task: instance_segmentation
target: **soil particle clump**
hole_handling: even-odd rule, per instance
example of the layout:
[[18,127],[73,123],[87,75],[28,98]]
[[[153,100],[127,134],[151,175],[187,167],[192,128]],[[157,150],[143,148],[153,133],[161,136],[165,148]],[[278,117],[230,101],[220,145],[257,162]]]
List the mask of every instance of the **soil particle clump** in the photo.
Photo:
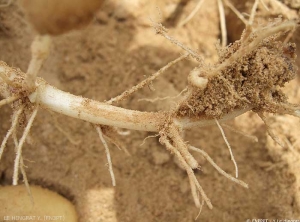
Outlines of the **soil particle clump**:
[[218,66],[227,61],[241,46],[241,41],[236,42],[220,52],[219,64],[204,71],[208,80],[207,86],[204,90],[200,90],[193,86],[190,86],[189,94],[186,100],[181,103],[178,112],[179,116],[201,117],[205,116],[208,118],[219,118],[237,109],[242,109],[253,106],[253,110],[275,113],[281,108],[281,104],[287,104],[287,98],[280,88],[286,83],[295,78],[297,70],[295,63],[296,53],[296,45],[291,43],[285,44],[279,41],[275,41],[273,37],[266,39],[252,52],[231,63],[221,70],[215,75],[210,75],[210,73],[214,73]]

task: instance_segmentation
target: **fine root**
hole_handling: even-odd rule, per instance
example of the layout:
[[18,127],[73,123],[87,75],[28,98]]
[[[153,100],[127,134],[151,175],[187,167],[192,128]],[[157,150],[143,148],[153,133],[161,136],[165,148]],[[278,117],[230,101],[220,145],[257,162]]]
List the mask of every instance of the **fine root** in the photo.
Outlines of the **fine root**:
[[197,148],[193,146],[189,146],[189,149],[197,152],[201,154],[218,172],[228,179],[244,187],[244,188],[248,188],[248,184],[234,177],[227,173],[219,167],[207,153],[201,149]]
[[169,132],[168,134],[170,138],[176,146],[175,146],[185,160],[187,164],[192,168],[190,169],[197,169],[199,165],[198,164],[198,163],[193,156],[189,153],[187,144],[183,141],[181,137],[180,132],[174,125],[171,125],[169,128]]
[[26,138],[28,135],[31,127],[38,111],[38,105],[33,111],[24,130],[23,134],[20,140],[16,149],[16,156],[14,164],[13,182],[13,185],[17,185],[18,183],[19,174],[20,160],[22,156],[22,148]]
[[239,134],[253,141],[254,142],[258,142],[258,138],[255,136],[247,134],[247,133],[240,130],[238,130],[226,124],[222,124],[223,129],[224,127],[234,132],[235,133]]
[[115,145],[118,149],[124,152],[127,156],[131,156],[131,154],[126,147],[127,146],[125,146],[120,142],[114,138],[114,139],[111,138],[104,134],[105,138],[111,143]]
[[186,51],[189,55],[201,64],[204,64],[204,60],[197,52],[186,46],[174,38],[170,36],[167,34],[167,30],[162,24],[153,22],[153,26],[156,32],[156,34],[158,34],[164,37],[172,43],[177,46],[181,48]]
[[[24,110],[24,106],[23,105],[13,114],[11,127],[8,131],[5,137],[2,142],[0,150],[0,161],[2,156],[7,142],[10,137],[12,136],[15,146],[16,150],[18,146],[17,135],[16,137],[17,126],[19,119],[20,116]],[[31,200],[32,205],[33,203],[33,197],[30,188],[28,180],[24,167],[25,167],[24,163],[23,158],[24,157],[20,156],[20,170],[22,174],[24,183]]]
[[[227,34],[226,23],[224,5],[225,3],[249,29],[250,27],[251,29],[256,13],[256,12],[259,2],[261,2],[264,7],[268,10],[268,8],[264,2],[265,1],[259,0],[255,0],[254,4],[251,11],[249,21],[247,21],[241,13],[231,4],[229,0],[217,0],[219,13],[222,41],[222,47],[224,48],[227,44]],[[194,9],[189,15],[188,17],[181,22],[178,26],[181,27],[183,26],[191,20],[200,9],[204,1],[205,0],[199,0],[199,1]],[[173,43],[174,39],[168,39],[172,41]]]
[[283,138],[283,139],[285,143],[286,144],[288,149],[293,153],[295,157],[299,160],[299,158],[300,154],[296,151],[294,147],[291,143],[286,136]]
[[222,46],[223,48],[226,47],[227,43],[227,35],[226,22],[224,8],[223,2],[222,0],[218,0],[218,4],[220,20],[220,24],[222,37]]
[[203,198],[200,206],[199,211],[196,217],[195,216],[195,221],[198,219],[202,211],[202,209],[204,205],[204,201]]
[[223,129],[221,125],[220,124],[216,118],[215,121],[219,129],[226,144],[228,148],[230,153],[231,159],[235,167],[236,177],[237,179],[238,177],[238,167],[233,154],[231,147],[227,139]]
[[62,128],[57,119],[53,114],[53,112],[49,111],[49,113],[50,113],[54,123],[55,128],[65,136],[68,141],[72,144],[76,146],[80,144],[83,141],[79,140],[75,140],[70,133],[66,131],[66,130]]
[[264,123],[267,129],[267,131],[269,135],[277,144],[283,148],[285,148],[285,146],[283,142],[281,141],[280,140],[274,133],[271,128],[270,124],[266,117],[265,117],[263,113],[257,113],[258,115]]
[[147,139],[151,138],[155,138],[159,136],[161,134],[153,134],[155,135],[151,135],[144,138],[143,141],[140,145],[141,146],[143,146],[146,142]]
[[112,164],[111,157],[110,153],[109,148],[103,136],[102,130],[100,126],[95,126],[96,128],[96,130],[103,145],[104,146],[107,159],[108,163],[109,170],[112,182],[112,185],[115,186],[116,186],[115,176],[113,170]]
[[158,97],[159,98],[150,99],[146,98],[140,99],[138,99],[138,102],[140,102],[144,101],[154,103],[158,101],[160,101],[172,99],[176,99],[180,97],[180,96],[186,92],[187,92],[187,88],[183,89],[178,95],[174,96]]
[[178,159],[186,171],[188,175],[191,186],[192,193],[193,197],[196,207],[200,208],[201,207],[197,193],[196,191],[195,193],[196,188],[199,191],[202,197],[209,208],[212,209],[213,207],[210,200],[205,193],[203,189],[199,183],[192,169],[188,163],[187,163],[185,158],[183,156],[178,150],[177,147],[175,148],[166,137],[162,136],[160,138],[160,142],[165,145],[167,149],[171,152],[175,154],[175,155]]
[[[25,167],[24,161],[22,156],[21,155],[20,162],[20,170],[22,174],[23,178],[23,181],[25,185],[26,189],[31,201],[32,205],[34,204],[34,201],[32,193],[30,187],[27,176],[25,169],[26,165]],[[16,147],[18,147],[18,143],[16,133],[16,131],[14,131],[13,134],[13,138],[15,146]]]
[[196,6],[192,12],[187,16],[189,17],[187,17],[178,24],[178,27],[181,27],[188,23],[196,14],[199,11],[205,0],[199,0]]
[[21,97],[18,96],[11,96],[7,98],[0,101],[0,107],[4,105],[10,104],[11,103],[15,101]]
[[252,6],[250,17],[248,23],[249,26],[252,26],[253,24],[257,9],[258,5],[260,0],[255,0],[253,7]]
[[12,121],[11,127],[8,131],[2,142],[0,149],[0,161],[1,159],[2,155],[4,151],[6,144],[10,136],[12,135],[16,128],[18,123],[19,117],[23,111],[24,106],[21,106],[18,111],[15,112],[13,116]]
[[292,13],[291,14],[291,9],[285,4],[281,1],[271,0],[270,3],[275,5],[276,6],[280,8],[281,14],[285,17],[290,20],[292,19],[296,19],[298,17],[296,16]]
[[29,195],[32,205],[34,204],[34,200],[32,194],[28,180],[26,172],[24,167],[26,167],[24,163],[23,157],[21,157],[20,160],[20,170],[23,178],[23,182],[24,182],[27,192]]
[[260,1],[262,5],[266,10],[267,11],[269,12],[270,10],[266,3],[265,4],[264,0],[260,0]]
[[248,22],[245,18],[232,4],[229,0],[223,0],[224,2],[236,15],[245,25],[246,27],[248,24]]
[[180,61],[181,61],[189,56],[188,54],[185,54],[170,62],[165,66],[162,68],[157,72],[153,74],[149,77],[138,84],[139,85],[134,86],[128,90],[124,91],[123,93],[118,96],[113,98],[106,102],[108,104],[110,104],[121,101],[128,97],[138,90],[148,85],[162,74],[168,69],[172,66]]
[[107,126],[101,126],[101,129],[103,134],[108,141],[113,144],[120,150],[124,151],[127,156],[131,156],[130,152],[128,150],[121,140],[117,137],[119,136],[117,135],[126,136],[130,134],[130,131],[123,131],[116,129],[118,128]]

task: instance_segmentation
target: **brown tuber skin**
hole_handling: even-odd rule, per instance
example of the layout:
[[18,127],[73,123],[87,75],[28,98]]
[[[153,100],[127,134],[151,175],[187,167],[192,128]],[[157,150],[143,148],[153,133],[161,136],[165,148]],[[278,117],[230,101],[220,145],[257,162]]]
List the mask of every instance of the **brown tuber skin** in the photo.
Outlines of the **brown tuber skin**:
[[20,5],[22,6],[28,19],[33,26],[39,34],[43,35],[47,34],[50,35],[59,35],[67,32],[74,29],[78,29],[82,28],[88,24],[92,19],[95,12],[99,9],[103,2],[103,0],[19,0]]

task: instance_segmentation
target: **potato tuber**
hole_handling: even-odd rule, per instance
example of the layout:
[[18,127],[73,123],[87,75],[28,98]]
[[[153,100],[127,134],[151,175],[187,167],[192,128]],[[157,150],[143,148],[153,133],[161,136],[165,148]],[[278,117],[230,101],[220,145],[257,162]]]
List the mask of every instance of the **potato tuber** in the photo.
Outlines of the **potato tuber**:
[[66,199],[56,193],[46,189],[36,186],[31,185],[30,187],[33,199],[32,203],[26,190],[25,186],[20,185],[18,186],[10,186],[0,187],[0,200],[1,204],[0,213],[0,218],[9,221],[14,221],[25,220],[34,222],[39,221],[55,220],[73,222],[77,222],[77,215],[73,205]]
[[33,26],[39,34],[43,35],[47,34],[52,35],[57,35],[62,34],[69,31],[73,29],[78,29],[83,27],[87,25],[92,19],[95,12],[99,9],[103,2],[103,0],[20,0],[19,2],[21,6],[22,6],[29,21]]

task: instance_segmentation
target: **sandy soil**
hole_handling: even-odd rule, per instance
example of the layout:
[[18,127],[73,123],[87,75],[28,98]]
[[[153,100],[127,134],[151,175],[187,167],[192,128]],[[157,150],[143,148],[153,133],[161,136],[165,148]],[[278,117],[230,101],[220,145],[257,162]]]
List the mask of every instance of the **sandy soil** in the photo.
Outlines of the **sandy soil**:
[[[76,207],[80,222],[149,221],[193,221],[198,213],[193,201],[187,175],[178,165],[171,154],[154,138],[149,139],[141,146],[143,139],[152,134],[131,131],[129,136],[119,136],[132,156],[127,155],[110,144],[112,159],[117,182],[117,186],[113,189],[106,164],[104,149],[93,127],[88,123],[41,110],[34,124],[31,134],[23,151],[29,182],[55,191],[72,201]],[[215,45],[220,36],[219,17],[216,1],[206,1],[200,11],[186,26],[180,28],[175,25],[193,10],[198,1],[190,1],[184,6],[177,8],[179,0],[149,1],[143,0],[121,1],[113,0],[106,2],[91,24],[83,30],[73,32],[54,38],[51,54],[43,67],[40,75],[56,87],[74,94],[101,101],[108,100],[134,85],[153,73],[183,52],[161,36],[156,36],[149,18],[163,22],[169,29],[169,34],[190,47],[198,50],[209,64],[218,60]],[[210,164],[197,154],[194,155],[201,165],[201,170],[195,172],[201,184],[214,205],[213,211],[204,206],[198,221],[243,221],[256,218],[281,219],[300,219],[300,188],[299,160],[300,144],[298,139],[300,130],[299,120],[285,116],[269,116],[272,131],[281,139],[292,145],[289,149],[284,149],[275,144],[266,132],[266,128],[256,114],[251,112],[227,123],[235,128],[258,138],[257,142],[225,128],[225,132],[231,144],[239,169],[239,178],[249,184],[250,189],[245,189],[231,182],[216,172]],[[8,7],[0,9],[0,60],[26,71],[30,58],[30,44],[35,34],[24,18],[23,14],[14,3]],[[177,95],[186,85],[186,78],[189,72],[197,64],[192,61],[184,61],[174,66],[155,82],[152,87],[143,89],[119,105],[128,108],[147,111],[166,110],[175,106],[172,100],[154,103],[137,100],[143,98],[152,98]],[[234,168],[225,143],[217,126],[186,131],[186,140],[195,146],[203,148],[225,171],[234,174]],[[11,185],[12,178],[14,154],[11,140],[0,163],[0,185]],[[227,11],[229,40],[233,41],[240,36],[240,22],[231,12]],[[1,119],[0,136],[3,137],[10,125],[11,108],[5,107],[0,109]],[[285,88],[293,103],[299,103],[298,83],[294,81]],[[247,12],[253,1],[249,1],[238,9]],[[264,9],[260,8],[258,19],[266,18]],[[297,16],[297,7],[290,12]],[[271,17],[278,17],[273,9]]]

